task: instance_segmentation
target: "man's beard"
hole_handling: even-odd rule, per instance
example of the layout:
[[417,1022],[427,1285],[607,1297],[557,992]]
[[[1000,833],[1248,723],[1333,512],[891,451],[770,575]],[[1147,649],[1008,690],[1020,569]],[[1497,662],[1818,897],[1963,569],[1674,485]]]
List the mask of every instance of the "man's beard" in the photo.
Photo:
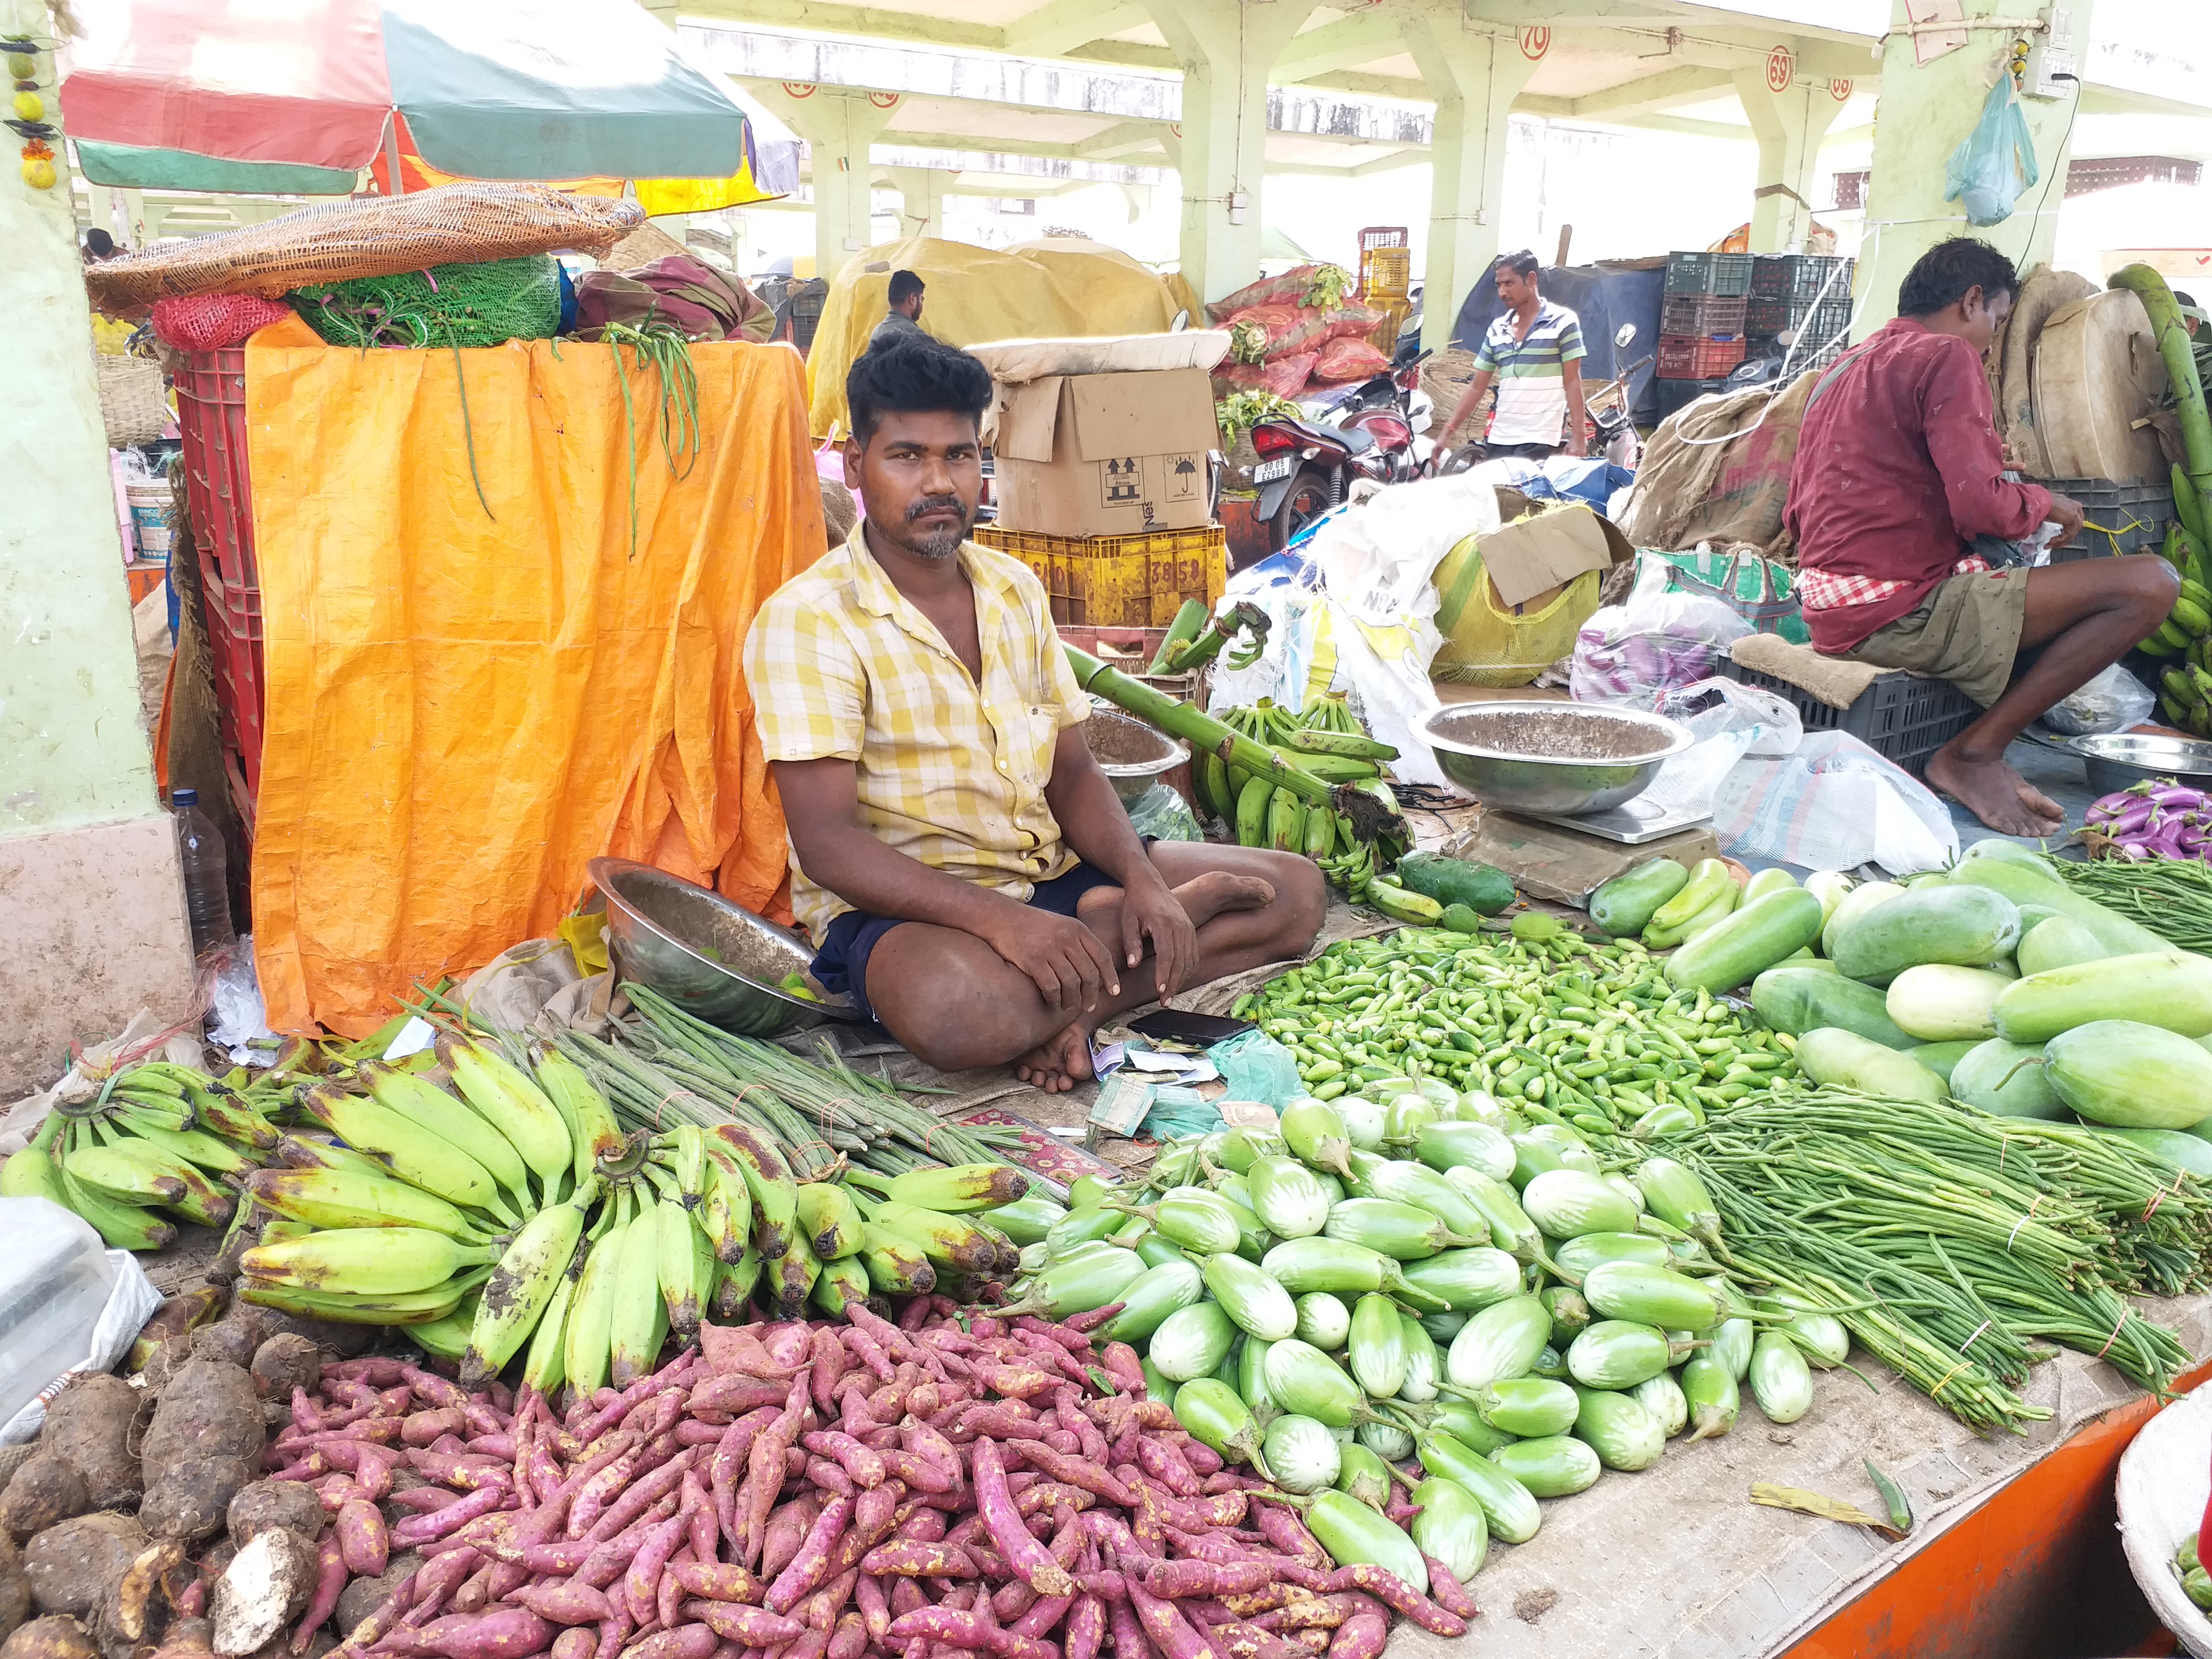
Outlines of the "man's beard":
[[[921,499],[908,508],[906,532],[899,540],[903,549],[921,558],[934,560],[953,557],[965,539],[972,516],[957,496]],[[919,532],[914,529],[914,521],[924,514],[948,508],[959,514],[958,526]]]

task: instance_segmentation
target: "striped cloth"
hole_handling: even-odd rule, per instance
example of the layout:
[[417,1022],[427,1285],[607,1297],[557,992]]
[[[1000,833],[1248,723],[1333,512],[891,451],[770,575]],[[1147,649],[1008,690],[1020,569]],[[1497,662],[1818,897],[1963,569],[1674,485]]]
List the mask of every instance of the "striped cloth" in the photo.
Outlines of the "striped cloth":
[[[744,644],[744,667],[767,761],[854,760],[861,823],[880,841],[927,866],[1027,902],[1035,884],[1063,875],[1078,863],[1045,798],[1060,732],[1086,719],[1091,710],[1060,647],[1042,586],[1023,563],[969,541],[957,554],[973,591],[983,672],[980,687],[926,616],[898,592],[865,544],[865,520],[845,543],[777,591],[759,611]],[[818,945],[830,921],[854,907],[809,878],[793,855],[791,897],[795,916]]]
[[[1830,610],[1878,603],[1911,586],[1904,580],[1871,578],[1861,575],[1837,575],[1820,569],[1801,568],[1796,580],[1802,610]],[[1952,566],[1951,575],[1985,573],[1992,568],[1979,554],[1967,554]]]
[[1516,339],[1516,314],[1510,310],[1491,324],[1475,356],[1474,369],[1496,376],[1497,401],[1486,441],[1495,444],[1560,444],[1567,410],[1563,374],[1564,364],[1587,356],[1575,312],[1540,299],[1537,313],[1524,338]]

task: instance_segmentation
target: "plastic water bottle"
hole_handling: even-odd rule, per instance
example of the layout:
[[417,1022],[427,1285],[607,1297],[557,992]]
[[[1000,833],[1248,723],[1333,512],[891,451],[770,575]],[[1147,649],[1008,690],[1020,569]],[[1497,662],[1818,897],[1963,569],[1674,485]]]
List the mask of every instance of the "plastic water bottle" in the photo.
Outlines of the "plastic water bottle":
[[76,1215],[42,1198],[0,1198],[0,1236],[8,1239],[5,1265],[0,1267],[0,1423],[4,1423],[57,1381],[70,1366],[85,1364],[95,1327],[115,1285],[116,1268],[107,1259],[100,1235]]
[[221,836],[208,816],[198,809],[197,790],[179,787],[171,792],[171,803],[176,820],[188,915],[195,957],[204,957],[210,950],[231,948],[235,943],[228,897],[225,848]]

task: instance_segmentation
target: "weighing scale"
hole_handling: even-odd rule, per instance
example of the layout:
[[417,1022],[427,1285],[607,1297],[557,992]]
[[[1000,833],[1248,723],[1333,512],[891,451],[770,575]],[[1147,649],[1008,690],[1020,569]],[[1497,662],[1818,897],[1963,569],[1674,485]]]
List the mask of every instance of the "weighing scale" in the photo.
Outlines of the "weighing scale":
[[1640,845],[1710,823],[1711,812],[1687,811],[1645,794],[1609,809],[1577,815],[1522,812],[1510,815],[1546,823],[1626,845]]

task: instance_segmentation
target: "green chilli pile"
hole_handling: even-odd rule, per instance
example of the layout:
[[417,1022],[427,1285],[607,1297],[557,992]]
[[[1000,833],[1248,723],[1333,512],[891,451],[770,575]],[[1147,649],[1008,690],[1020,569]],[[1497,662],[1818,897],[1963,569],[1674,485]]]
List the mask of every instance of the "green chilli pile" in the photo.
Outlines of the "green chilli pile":
[[1502,934],[1404,928],[1389,936],[1344,942],[1235,1003],[1232,1012],[1290,1048],[1314,1097],[1328,1101],[1395,1077],[1437,1078],[1459,1091],[1485,1090],[1506,1103],[1539,1103],[1570,1126],[1601,1133],[1621,1128],[1640,1139],[1701,1122],[1707,1110],[1755,1097],[1796,1068],[1785,1042],[1705,989],[1682,990],[1667,981],[1661,961],[1632,939],[1593,942],[1544,915],[1527,914]]
[[1747,1387],[1770,1422],[1795,1422],[1813,1403],[1812,1367],[1839,1364],[1850,1345],[1843,1324],[1786,1293],[1748,1297],[1717,1261],[1721,1218],[1695,1175],[1678,1163],[1651,1158],[1624,1176],[1571,1126],[1531,1120],[1481,1091],[1462,1091],[1437,1075],[1370,1078],[1332,1102],[1304,1097],[1284,1111],[1279,1137],[1244,1129],[1170,1144],[1139,1190],[1078,1182],[1068,1210],[1023,1251],[1030,1275],[1013,1310],[1062,1319],[1120,1304],[1097,1334],[1138,1350],[1147,1385],[1194,1436],[1316,1505],[1310,1515],[1341,1518],[1345,1494],[1366,1508],[1363,1528],[1404,1528],[1397,1544],[1373,1532],[1358,1544],[1387,1563],[1395,1553],[1433,1558],[1463,1581],[1480,1568],[1492,1537],[1525,1542],[1542,1523],[1540,1500],[1585,1491],[1606,1471],[1648,1468],[1678,1433],[1697,1440],[1729,1432]]

